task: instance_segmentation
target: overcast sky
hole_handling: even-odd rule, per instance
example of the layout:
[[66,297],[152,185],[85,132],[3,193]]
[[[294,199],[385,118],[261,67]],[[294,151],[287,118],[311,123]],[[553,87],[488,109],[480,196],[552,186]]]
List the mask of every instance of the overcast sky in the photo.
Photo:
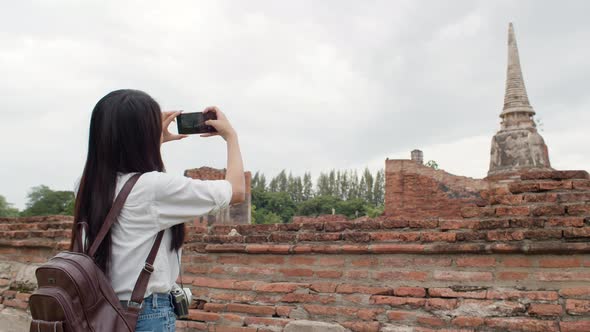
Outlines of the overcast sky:
[[[590,161],[590,43],[590,1],[340,1],[76,1],[54,1],[2,1],[0,16],[0,148],[0,193],[22,210],[30,187],[45,184],[56,190],[71,190],[83,167],[86,154],[90,113],[96,102],[109,91],[122,88],[141,89],[153,96],[164,108],[198,112],[207,105],[217,105],[225,111],[240,136],[246,169],[274,175],[284,168],[299,174],[309,170],[316,176],[324,169],[383,168],[385,158],[408,158],[413,148],[423,149],[425,160],[436,160],[443,169],[455,174],[483,178],[488,170],[491,138],[499,128],[499,115],[502,110],[506,67],[508,22],[514,22],[526,87],[532,104],[542,122],[541,133],[548,146],[552,165],[558,169],[589,169]],[[225,167],[225,146],[221,138],[191,138],[163,145],[163,157],[169,172],[181,174],[184,169],[204,166]]]

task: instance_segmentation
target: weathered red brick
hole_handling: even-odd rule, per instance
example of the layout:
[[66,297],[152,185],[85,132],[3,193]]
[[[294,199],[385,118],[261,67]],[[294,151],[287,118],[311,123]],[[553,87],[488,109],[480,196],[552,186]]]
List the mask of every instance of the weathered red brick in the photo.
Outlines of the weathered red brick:
[[16,299],[4,299],[3,303],[1,303],[5,306],[7,306],[22,309],[24,310],[27,309],[28,305],[28,303],[24,301]]
[[438,226],[438,220],[432,219],[430,220],[410,220],[409,223],[409,227],[414,228],[418,228],[422,229],[429,228],[437,228]]
[[564,288],[559,291],[559,294],[564,297],[574,297],[574,298],[578,297],[582,298],[586,297],[590,297],[590,287],[579,286],[581,287]]
[[586,238],[590,237],[590,227],[585,227],[583,228],[573,228],[565,229],[563,232],[563,236],[566,238]]
[[251,325],[255,325],[276,326],[283,327],[287,325],[290,321],[289,319],[274,318],[258,317],[253,317],[249,316],[244,318],[244,323],[249,326]]
[[345,259],[342,257],[333,257],[327,256],[329,257],[322,257],[318,259],[317,264],[323,266],[344,266],[345,264]]
[[374,294],[391,294],[393,289],[386,287],[374,287],[361,285],[345,284],[341,284],[337,286],[336,291],[338,293],[348,294],[353,293]]
[[280,271],[284,276],[289,277],[309,277],[313,276],[314,272],[310,269],[300,268],[282,268],[284,269],[280,269]]
[[590,302],[589,300],[585,300],[567,299],[566,302],[566,310],[569,314],[574,315],[585,315],[590,314]]
[[456,240],[456,233],[452,232],[422,232],[421,238],[423,242],[455,242]]
[[491,272],[480,272],[458,271],[434,271],[433,276],[435,280],[444,281],[492,281],[493,277]]
[[581,260],[577,257],[567,257],[557,256],[559,257],[543,258],[539,260],[539,266],[545,268],[560,268],[577,267],[581,267]]
[[428,298],[425,307],[428,310],[451,310],[455,308],[456,308],[458,301],[455,299]]
[[420,240],[421,232],[378,232],[370,234],[372,241],[381,242],[391,241],[408,242],[415,242]]
[[400,280],[421,281],[426,281],[428,276],[428,272],[420,271],[383,271],[379,272],[374,272],[374,279],[381,280]]
[[393,310],[395,311],[388,311],[387,314],[388,319],[394,321],[399,321],[408,320],[416,317],[416,313],[412,311],[397,311]]
[[269,292],[288,293],[296,291],[297,289],[309,287],[309,284],[301,283],[277,282],[279,283],[266,283],[255,286],[256,291],[265,292]]
[[584,225],[584,218],[582,217],[552,217],[547,220],[546,225],[552,227],[583,227]]
[[566,181],[543,181],[539,182],[539,186],[540,190],[546,191],[562,189],[572,189],[573,187],[573,183],[570,179]]
[[408,306],[413,308],[424,307],[426,300],[425,298],[398,297],[394,296],[389,296],[375,295],[370,298],[371,304],[376,304],[378,305],[383,304],[392,306],[396,307],[397,306]]
[[323,270],[321,271],[315,271],[315,275],[320,278],[332,278],[330,279],[341,278],[343,274],[343,272],[342,271],[330,270]]
[[260,315],[272,316],[275,312],[275,306],[253,305],[233,303],[227,303],[227,310],[231,312],[235,312],[251,314]]
[[519,241],[524,239],[525,238],[524,233],[523,231],[489,231],[486,233],[486,237],[488,241]]
[[428,292],[431,297],[456,298],[464,298],[485,299],[487,291],[485,289],[481,290],[458,290],[456,291],[450,288],[428,288]]
[[189,319],[199,321],[209,322],[210,321],[216,321],[220,319],[220,315],[217,313],[208,312],[201,310],[193,309],[189,309]]
[[316,292],[321,293],[333,293],[335,292],[338,285],[336,283],[328,282],[315,282],[311,284],[310,289],[311,289]]
[[409,226],[409,221],[405,220],[385,219],[387,220],[383,220],[381,224],[382,228],[390,229],[393,228],[404,228]]
[[493,257],[487,257],[477,256],[475,257],[471,257],[457,258],[455,263],[459,267],[490,267],[495,266],[497,260]]
[[535,207],[532,211],[532,215],[535,216],[555,216],[564,215],[565,213],[565,208],[564,206],[554,205],[550,205],[546,206],[541,206]]
[[450,324],[462,327],[478,327],[483,325],[484,323],[484,319],[480,317],[458,316],[452,320]]
[[529,274],[528,272],[508,271],[502,271],[497,273],[497,279],[500,280],[523,280],[527,279]]
[[527,206],[510,206],[506,207],[497,207],[495,212],[497,216],[526,216],[530,214],[530,208]]
[[378,322],[373,322],[353,321],[346,321],[348,322],[343,322],[340,324],[354,332],[378,332],[380,328],[380,323]]
[[416,322],[421,325],[424,325],[434,327],[441,327],[447,325],[446,321],[438,317],[434,316],[418,315],[416,318]]
[[437,266],[442,267],[447,266],[451,266],[452,262],[452,258],[440,257],[416,257],[413,261],[414,265],[419,266]]
[[558,324],[560,324],[561,332],[586,332],[590,331],[590,320],[586,320],[582,321],[562,321]]
[[531,258],[519,257],[504,257],[502,261],[503,266],[510,267],[529,267],[533,266],[533,262]]
[[524,331],[547,332],[554,332],[559,331],[558,321],[550,321],[527,318],[513,317],[511,318],[485,318],[485,324],[489,327],[496,329],[504,329],[510,331]]
[[531,183],[518,182],[514,183],[510,183],[509,186],[509,191],[514,194],[524,193],[525,192],[536,192],[540,190],[539,185],[538,183]]
[[391,254],[400,253],[420,253],[424,252],[424,245],[420,244],[407,244],[385,243],[383,244],[374,244],[370,246],[370,251],[374,253],[393,253]]
[[590,204],[579,204],[575,205],[570,205],[566,206],[566,210],[568,215],[578,216],[579,215],[586,215],[590,214]]
[[494,290],[488,290],[486,298],[489,299],[514,300],[525,298],[534,301],[556,301],[560,298],[556,291],[525,291],[505,289],[496,289]]
[[398,287],[393,290],[394,295],[405,297],[403,296],[412,297],[425,297],[426,293],[425,289],[421,287]]
[[560,316],[562,313],[562,306],[558,304],[551,304],[531,303],[528,310],[529,314],[533,315],[544,316]]
[[590,272],[576,272],[563,271],[559,272],[538,272],[534,274],[536,278],[541,281],[590,281]]
[[523,198],[524,202],[527,203],[554,203],[558,201],[558,194],[554,193],[535,193],[533,194],[525,194]]

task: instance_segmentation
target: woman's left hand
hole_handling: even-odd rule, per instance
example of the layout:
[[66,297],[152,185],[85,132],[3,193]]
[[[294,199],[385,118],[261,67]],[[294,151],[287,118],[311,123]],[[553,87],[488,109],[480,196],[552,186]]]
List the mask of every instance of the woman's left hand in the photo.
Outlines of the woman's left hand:
[[178,134],[171,134],[168,128],[171,122],[175,121],[176,117],[182,112],[180,111],[171,111],[167,112],[162,112],[162,131],[161,144],[169,141],[178,140],[188,137],[188,135]]

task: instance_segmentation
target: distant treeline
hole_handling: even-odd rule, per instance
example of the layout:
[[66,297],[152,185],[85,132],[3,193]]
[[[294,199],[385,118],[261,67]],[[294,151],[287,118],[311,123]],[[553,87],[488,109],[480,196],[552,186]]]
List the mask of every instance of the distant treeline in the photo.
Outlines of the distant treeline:
[[[326,214],[342,214],[352,218],[367,215],[373,217],[382,213],[384,204],[384,169],[372,173],[368,168],[360,173],[356,170],[332,170],[328,172],[322,172],[313,182],[311,173],[307,172],[300,176],[295,176],[284,170],[269,180],[261,172],[256,172],[252,179],[252,217],[253,223],[289,223],[294,215],[311,216]],[[0,217],[56,215],[56,214],[73,215],[74,205],[74,193],[70,191],[55,191],[44,185],[31,188],[27,196],[26,208],[21,211],[15,208],[0,194]]]
[[312,181],[311,173],[307,172],[302,176],[293,176],[291,172],[284,170],[268,181],[264,174],[256,172],[252,179],[252,218],[254,223],[270,223],[289,222],[294,215],[312,216],[324,214],[342,214],[351,218],[368,215],[375,216],[382,213],[384,202],[384,185],[385,181],[383,168],[374,173],[367,168],[359,174],[357,170],[332,170],[326,173],[321,172],[316,180]]
[[44,185],[40,185],[32,188],[28,193],[26,207],[24,210],[20,211],[7,202],[4,196],[0,195],[0,217],[16,217],[20,216],[24,217],[31,216],[56,215],[73,215],[75,202],[73,191],[55,191]]

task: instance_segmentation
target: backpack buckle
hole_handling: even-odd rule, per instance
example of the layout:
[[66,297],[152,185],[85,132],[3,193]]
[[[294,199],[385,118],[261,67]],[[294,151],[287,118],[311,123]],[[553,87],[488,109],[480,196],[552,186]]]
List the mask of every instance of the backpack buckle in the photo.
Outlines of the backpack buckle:
[[143,270],[150,274],[153,273],[154,269],[154,266],[147,262],[145,262],[145,266],[144,264]]
[[131,308],[136,309],[138,310],[142,308],[143,303],[138,303],[131,300],[128,300],[127,303],[127,308]]

